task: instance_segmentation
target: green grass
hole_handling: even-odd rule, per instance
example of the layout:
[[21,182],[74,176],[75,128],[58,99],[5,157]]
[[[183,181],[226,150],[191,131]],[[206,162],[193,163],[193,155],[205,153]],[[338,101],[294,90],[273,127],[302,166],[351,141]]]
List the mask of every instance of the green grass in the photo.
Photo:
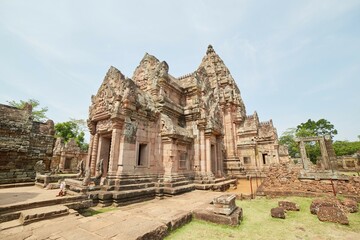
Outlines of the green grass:
[[[258,239],[360,239],[360,213],[348,214],[350,225],[346,226],[338,224],[319,221],[316,215],[311,215],[310,210],[311,198],[291,197],[274,199],[258,198],[254,200],[244,201],[237,201],[237,205],[243,208],[244,215],[244,219],[238,227],[234,227],[219,225],[198,220],[194,220],[183,227],[172,232],[166,239]],[[295,202],[300,205],[300,211],[296,212],[288,211],[285,219],[275,219],[270,216],[270,212],[271,208],[276,207],[279,200],[287,200]]]

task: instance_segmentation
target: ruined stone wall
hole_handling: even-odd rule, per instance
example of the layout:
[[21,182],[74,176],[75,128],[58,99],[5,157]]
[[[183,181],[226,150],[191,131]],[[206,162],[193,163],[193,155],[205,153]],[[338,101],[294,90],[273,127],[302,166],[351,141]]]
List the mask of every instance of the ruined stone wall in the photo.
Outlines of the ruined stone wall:
[[360,156],[353,155],[355,156],[341,156],[337,157],[337,168],[338,170],[347,171],[360,171]]
[[46,123],[33,122],[31,115],[32,111],[30,106],[24,107],[26,108],[22,110],[9,106],[0,104],[0,184],[5,183],[10,183],[32,181],[35,179],[34,165],[38,161],[42,159],[49,169],[52,154],[52,150],[54,142],[54,123],[50,120]]
[[[330,179],[322,178],[320,172],[317,179],[305,178],[299,178],[302,167],[298,165],[288,164],[282,164],[280,165],[272,165],[269,170],[268,175],[259,187],[258,190],[258,194],[272,196],[284,196],[288,195],[303,196],[333,195],[333,189]],[[339,178],[337,179],[334,178],[332,181],[337,194],[342,194],[346,196],[352,196],[360,199],[360,177]]]

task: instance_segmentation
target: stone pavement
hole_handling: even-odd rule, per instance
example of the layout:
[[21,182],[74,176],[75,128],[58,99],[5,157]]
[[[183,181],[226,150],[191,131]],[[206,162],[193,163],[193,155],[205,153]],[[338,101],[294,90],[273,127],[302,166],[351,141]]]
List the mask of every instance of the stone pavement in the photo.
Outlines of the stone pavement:
[[59,189],[47,190],[40,188],[36,186],[28,186],[30,187],[26,187],[6,188],[0,189],[0,207],[5,207],[18,204],[24,204],[38,201],[42,201],[54,199],[57,194],[59,191]]
[[214,197],[224,194],[220,192],[194,191],[162,200],[153,200],[118,208],[118,210],[99,214],[89,217],[84,217],[80,215],[72,214],[63,217],[37,222],[24,226],[15,221],[0,223],[0,239],[12,239],[16,240],[24,239],[28,240],[53,239],[69,239],[83,240],[98,239],[160,239],[167,234],[167,232],[190,219],[192,210],[204,208],[206,204],[210,203]]

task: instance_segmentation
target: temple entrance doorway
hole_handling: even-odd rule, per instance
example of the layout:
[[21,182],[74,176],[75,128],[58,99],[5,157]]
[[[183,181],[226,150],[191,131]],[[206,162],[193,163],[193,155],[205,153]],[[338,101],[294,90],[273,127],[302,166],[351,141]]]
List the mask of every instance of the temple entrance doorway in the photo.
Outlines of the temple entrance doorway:
[[98,159],[98,163],[102,158],[103,160],[103,171],[104,171],[102,176],[105,177],[106,177],[109,167],[110,154],[111,146],[111,135],[105,135],[100,137],[99,150]]

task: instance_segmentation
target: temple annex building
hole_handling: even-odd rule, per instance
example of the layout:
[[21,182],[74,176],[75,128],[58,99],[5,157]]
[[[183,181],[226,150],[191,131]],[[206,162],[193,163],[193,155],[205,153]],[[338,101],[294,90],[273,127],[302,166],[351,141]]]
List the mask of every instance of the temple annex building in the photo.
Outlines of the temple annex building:
[[132,78],[126,78],[116,67],[110,67],[96,95],[92,96],[88,122],[91,138],[86,166],[90,169],[91,177],[101,174],[103,189],[116,191],[132,189],[135,183],[138,190],[160,187],[164,190],[164,194],[176,194],[214,183],[229,176],[246,176],[266,171],[269,165],[280,161],[277,133],[272,121],[260,122],[256,112],[252,115],[246,115],[246,109],[239,90],[227,67],[210,44],[200,65],[194,72],[177,78],[169,74],[169,65],[164,61],[160,61],[154,56],[146,54],[135,71]]

